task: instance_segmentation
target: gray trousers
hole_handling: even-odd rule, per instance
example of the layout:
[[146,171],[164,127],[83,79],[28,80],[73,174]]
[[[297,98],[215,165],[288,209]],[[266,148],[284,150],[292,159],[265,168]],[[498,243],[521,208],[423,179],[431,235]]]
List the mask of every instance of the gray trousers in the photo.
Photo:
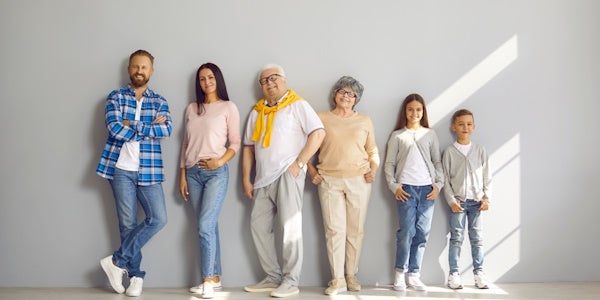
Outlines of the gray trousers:
[[[286,282],[293,286],[298,286],[303,257],[302,222],[302,211],[303,195],[306,173],[305,169],[295,178],[287,171],[272,183],[264,187],[255,189],[251,219],[251,231],[261,266],[269,278],[275,282]],[[276,217],[282,230],[282,268],[278,261],[275,240],[274,224]]]

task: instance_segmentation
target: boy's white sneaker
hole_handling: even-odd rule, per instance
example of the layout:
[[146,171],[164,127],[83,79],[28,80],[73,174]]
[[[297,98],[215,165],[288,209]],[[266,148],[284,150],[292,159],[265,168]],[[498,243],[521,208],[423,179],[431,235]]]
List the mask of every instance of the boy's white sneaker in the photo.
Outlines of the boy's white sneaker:
[[406,283],[407,287],[412,288],[417,291],[426,291],[427,287],[420,279],[420,274],[418,273],[408,273]]
[[393,286],[393,289],[397,291],[405,291],[406,289],[406,284],[405,273],[403,272],[395,271],[395,278]]
[[489,287],[489,282],[486,277],[483,271],[477,271],[474,276],[475,286],[480,289],[488,289]]
[[448,279],[447,286],[452,289],[462,289],[463,287],[461,280],[460,274],[457,272],[452,272],[448,277]]

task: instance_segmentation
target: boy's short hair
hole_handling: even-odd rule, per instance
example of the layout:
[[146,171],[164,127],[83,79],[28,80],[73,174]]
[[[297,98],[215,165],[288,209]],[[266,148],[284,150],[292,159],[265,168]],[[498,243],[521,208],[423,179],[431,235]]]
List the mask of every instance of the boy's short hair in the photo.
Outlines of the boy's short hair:
[[452,119],[452,123],[454,123],[458,117],[465,116],[463,115],[468,115],[473,116],[473,113],[470,111],[466,109],[460,109],[453,114]]

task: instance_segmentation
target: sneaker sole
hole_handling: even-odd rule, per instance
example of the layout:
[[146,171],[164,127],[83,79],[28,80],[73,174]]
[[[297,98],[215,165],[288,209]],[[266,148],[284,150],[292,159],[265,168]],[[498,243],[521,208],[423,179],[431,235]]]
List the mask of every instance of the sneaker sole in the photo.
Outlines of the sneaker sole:
[[299,290],[296,291],[287,293],[273,293],[273,292],[269,295],[272,297],[279,298],[283,298],[292,296],[297,295],[299,294]]
[[136,293],[126,292],[126,296],[133,297],[137,297],[141,296],[142,293],[140,292],[141,293]]
[[426,291],[426,287],[416,286],[410,286],[410,285],[406,287],[411,288],[416,291]]
[[457,287],[452,287],[451,285],[447,285],[448,288],[456,290],[457,289],[463,289],[463,286],[462,285]]
[[361,287],[356,287],[358,288],[348,288],[348,291],[355,292],[359,292],[361,291]]
[[406,287],[397,286],[393,286],[393,289],[396,291],[406,291]]
[[332,295],[336,295],[340,293],[346,292],[347,290],[347,288],[340,288],[340,289],[333,291],[335,292],[329,293],[326,292],[323,294],[331,296]]
[[276,287],[266,288],[258,288],[244,287],[244,290],[248,292],[268,292],[273,291],[277,288]]
[[[188,293],[197,294],[201,294],[204,292],[200,289],[189,288],[191,289],[187,290],[190,292]],[[222,290],[222,286],[216,286],[212,288],[216,291],[220,291]]]

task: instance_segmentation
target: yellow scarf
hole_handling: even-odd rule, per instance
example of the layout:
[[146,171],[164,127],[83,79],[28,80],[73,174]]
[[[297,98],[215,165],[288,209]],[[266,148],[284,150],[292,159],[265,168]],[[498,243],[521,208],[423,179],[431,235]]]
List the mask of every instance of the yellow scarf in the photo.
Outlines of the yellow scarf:
[[257,142],[259,141],[261,136],[264,129],[264,116],[267,115],[267,121],[264,139],[262,144],[265,148],[270,146],[270,141],[271,137],[274,118],[277,111],[286,107],[296,101],[302,99],[299,95],[298,95],[290,88],[286,97],[280,102],[276,106],[270,107],[265,104],[265,98],[262,99],[257,102],[254,108],[258,113],[254,131],[252,137],[252,141]]

